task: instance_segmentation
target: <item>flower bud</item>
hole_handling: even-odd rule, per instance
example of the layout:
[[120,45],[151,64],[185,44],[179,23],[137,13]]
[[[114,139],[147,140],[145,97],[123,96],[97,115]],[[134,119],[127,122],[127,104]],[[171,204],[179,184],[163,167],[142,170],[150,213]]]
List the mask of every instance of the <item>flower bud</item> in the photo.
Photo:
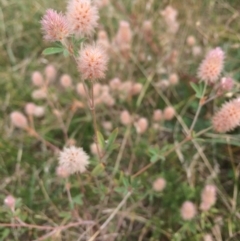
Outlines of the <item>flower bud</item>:
[[21,112],[15,111],[11,113],[10,116],[11,121],[13,125],[14,126],[21,129],[26,129],[28,128],[28,124],[27,119]]
[[8,195],[4,200],[4,204],[8,207],[13,211],[14,211],[15,207],[16,200],[15,199],[12,195]]

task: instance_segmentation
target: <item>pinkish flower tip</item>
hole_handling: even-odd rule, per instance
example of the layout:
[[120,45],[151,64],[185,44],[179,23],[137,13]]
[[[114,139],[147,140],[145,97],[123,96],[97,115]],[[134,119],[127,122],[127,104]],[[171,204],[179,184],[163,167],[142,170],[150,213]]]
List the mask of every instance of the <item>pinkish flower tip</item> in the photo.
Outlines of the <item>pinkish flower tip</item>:
[[48,9],[43,17],[41,21],[42,29],[42,30],[44,34],[44,38],[48,41],[52,42],[57,41],[61,41],[67,37],[69,36],[70,32],[69,25],[68,25],[66,17],[61,13],[57,13],[56,11],[52,9]]
[[78,63],[78,67],[83,79],[94,80],[99,79],[103,79],[105,76],[105,71],[107,70],[107,66],[108,58],[103,48],[97,45],[87,45],[86,47],[81,50],[80,50],[79,54]]

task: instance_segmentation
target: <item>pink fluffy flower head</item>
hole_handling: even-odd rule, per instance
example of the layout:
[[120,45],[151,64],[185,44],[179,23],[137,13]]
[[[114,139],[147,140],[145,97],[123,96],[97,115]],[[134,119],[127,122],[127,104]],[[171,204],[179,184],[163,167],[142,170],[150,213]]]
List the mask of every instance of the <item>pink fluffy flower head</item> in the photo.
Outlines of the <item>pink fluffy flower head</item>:
[[178,84],[179,82],[179,78],[177,74],[176,73],[172,73],[171,75],[170,73],[169,79],[169,83],[174,86]]
[[66,17],[61,13],[57,13],[56,11],[52,9],[48,9],[43,17],[41,21],[42,29],[44,34],[44,38],[48,41],[53,42],[57,41],[61,41],[67,37],[69,36],[70,32]]
[[78,148],[74,146],[72,146],[68,148],[63,148],[65,149],[61,152],[60,152],[58,160],[59,160],[59,167],[60,167],[68,173],[71,174],[79,172],[82,173],[86,171],[86,168],[89,164],[89,157],[82,148]]
[[9,207],[13,212],[15,208],[16,199],[12,196],[12,195],[8,195],[4,200],[4,204]]
[[171,6],[169,4],[164,10],[160,12],[161,14],[164,18],[166,22],[172,22],[176,21],[177,15],[178,15],[178,11]]
[[202,80],[206,81],[208,83],[215,83],[219,77],[223,69],[224,61],[224,54],[223,50],[219,47],[218,47],[208,52],[208,53],[205,58],[202,62],[198,70],[198,77]]
[[120,21],[119,26],[119,28],[115,39],[116,43],[121,50],[125,50],[130,48],[130,46],[132,38],[132,31],[130,27],[130,24],[126,21]]
[[194,36],[190,35],[191,36],[188,36],[186,41],[188,46],[192,47],[193,46],[196,44],[196,40]]
[[171,106],[169,106],[165,108],[163,112],[163,116],[165,120],[172,120],[174,118],[175,114],[175,109]]
[[143,22],[143,26],[142,30],[143,28],[143,33],[146,35],[152,35],[153,28],[152,23],[150,20],[146,20]]
[[194,204],[190,201],[185,201],[182,206],[181,209],[181,217],[185,220],[190,220],[194,218],[196,214],[196,208]]
[[152,186],[154,190],[154,191],[159,192],[163,190],[165,188],[166,184],[166,180],[164,178],[160,177],[158,178],[153,182]]
[[43,88],[35,90],[34,90],[31,95],[33,99],[39,100],[40,99],[46,99],[47,97],[47,93],[45,89]]
[[153,121],[157,122],[162,120],[163,119],[163,115],[162,110],[158,109],[156,109],[155,111],[154,109],[153,117]]
[[35,117],[39,117],[39,118],[44,116],[45,112],[45,108],[42,106],[35,106],[35,109],[33,114]]
[[44,82],[44,80],[42,75],[39,71],[35,71],[32,73],[32,77],[31,77],[33,85],[40,87],[43,86]]
[[56,175],[59,177],[63,178],[67,178],[69,175],[68,171],[65,170],[62,166],[58,166],[56,169]]
[[222,79],[221,77],[220,85],[219,89],[218,94],[222,94],[220,93],[227,91],[231,91],[233,89],[234,85],[234,80],[232,78],[228,77],[223,77]]
[[70,26],[72,26],[73,33],[77,35],[91,35],[94,30],[97,26],[99,17],[97,7],[93,5],[92,4],[90,0],[70,0],[67,7],[67,14],[66,12],[68,22]]
[[36,106],[34,103],[27,103],[25,106],[25,113],[30,116],[33,116],[35,112]]
[[11,121],[13,125],[14,126],[21,129],[27,129],[28,127],[28,122],[26,117],[21,112],[15,111],[11,113],[10,116]]
[[126,126],[131,124],[132,122],[132,118],[130,114],[127,110],[125,110],[121,112],[120,115],[120,120],[122,124]]
[[110,43],[108,37],[107,32],[103,30],[100,30],[98,33],[97,44],[100,45],[107,50],[109,50],[110,46]]
[[46,76],[47,82],[47,83],[49,82],[53,82],[56,78],[57,74],[57,70],[56,69],[53,65],[50,64],[46,66],[44,71]]
[[146,133],[146,131],[148,127],[148,120],[146,118],[142,117],[134,124],[134,125],[136,129],[136,132],[139,134],[143,134],[145,131]]
[[178,24],[176,17],[177,19],[178,11],[171,6],[170,5],[168,6],[162,11],[161,10],[161,15],[162,15],[168,28],[168,31],[173,34],[177,32],[179,28],[179,22]]
[[240,98],[236,98],[224,104],[220,110],[213,116],[212,121],[213,127],[216,132],[223,133],[233,130],[235,128],[240,125]]
[[121,80],[118,78],[113,78],[112,81],[111,79],[109,83],[111,90],[116,91],[120,89],[121,84]]
[[78,63],[78,68],[84,80],[87,79],[92,80],[103,79],[105,76],[105,72],[107,69],[107,64],[108,60],[107,56],[105,52],[100,46],[96,45],[87,45],[86,47],[81,50],[80,50],[79,54]]
[[133,95],[137,95],[142,91],[143,85],[140,83],[133,83],[131,91],[132,96]]
[[201,194],[201,202],[200,209],[206,211],[210,209],[212,205],[213,206],[216,202],[216,187],[213,185],[206,185],[203,190]]
[[205,234],[204,237],[204,241],[213,241],[213,238],[211,234]]
[[67,74],[65,74],[61,76],[60,81],[61,85],[65,88],[70,88],[72,85],[72,78]]

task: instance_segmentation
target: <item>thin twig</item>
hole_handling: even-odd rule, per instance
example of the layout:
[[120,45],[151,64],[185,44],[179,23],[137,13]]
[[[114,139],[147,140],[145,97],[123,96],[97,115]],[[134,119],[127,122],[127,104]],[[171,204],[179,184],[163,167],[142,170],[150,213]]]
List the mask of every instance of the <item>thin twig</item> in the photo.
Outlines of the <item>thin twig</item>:
[[58,229],[62,230],[81,225],[91,225],[95,223],[94,221],[80,221],[76,223],[72,223],[62,226],[55,227],[49,226],[42,226],[30,224],[24,223],[19,224],[15,223],[15,224],[4,223],[0,223],[0,227],[23,227],[35,229],[42,230],[53,230],[57,228]]
[[112,213],[108,218],[100,227],[98,231],[94,233],[94,235],[87,241],[94,241],[98,235],[99,235],[102,230],[106,228],[106,227],[109,223],[114,217],[121,208],[126,202],[129,197],[131,196],[132,192],[133,191],[128,191],[128,192],[123,199]]

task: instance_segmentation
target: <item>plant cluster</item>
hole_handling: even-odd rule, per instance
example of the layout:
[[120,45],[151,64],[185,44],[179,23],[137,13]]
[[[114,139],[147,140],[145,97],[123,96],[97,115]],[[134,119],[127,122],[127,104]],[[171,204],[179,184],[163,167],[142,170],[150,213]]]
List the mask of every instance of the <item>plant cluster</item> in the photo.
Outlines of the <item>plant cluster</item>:
[[[57,69],[54,63],[48,64],[42,72],[36,70],[32,72],[29,99],[21,104],[22,109],[14,109],[9,115],[8,138],[23,139],[32,149],[32,156],[41,163],[40,172],[36,171],[31,183],[37,179],[46,201],[34,203],[45,210],[44,214],[32,212],[25,202],[32,203],[34,193],[29,193],[31,201],[25,200],[13,192],[5,192],[0,229],[3,237],[22,241],[26,236],[33,240],[112,240],[172,240],[176,241],[193,240],[205,241],[228,240],[237,236],[240,214],[238,210],[238,184],[239,166],[233,159],[232,146],[239,146],[239,138],[233,134],[240,124],[240,108],[239,85],[231,72],[224,69],[228,59],[227,49],[223,46],[206,49],[199,39],[192,34],[185,37],[184,41],[185,55],[195,63],[189,70],[181,71],[180,67],[185,65],[181,61],[180,50],[175,42],[181,27],[181,19],[177,9],[169,4],[158,10],[157,17],[161,19],[161,33],[157,32],[159,22],[148,14],[148,18],[142,18],[140,1],[133,1],[130,18],[125,12],[129,10],[124,4],[112,3],[108,1],[69,0],[64,14],[48,8],[40,21],[44,40],[51,45],[42,52],[46,59],[61,53],[61,58],[71,63],[77,71],[72,73]],[[99,11],[108,11],[110,16],[114,14],[116,10],[125,13],[125,18],[118,21],[115,29],[111,29],[100,17]],[[223,155],[230,162],[231,191],[224,189],[226,180],[222,178],[220,163]],[[150,14],[156,6],[155,1],[149,1],[143,5]],[[227,145],[229,157],[220,151],[221,144]],[[36,199],[41,197],[38,192]]]

